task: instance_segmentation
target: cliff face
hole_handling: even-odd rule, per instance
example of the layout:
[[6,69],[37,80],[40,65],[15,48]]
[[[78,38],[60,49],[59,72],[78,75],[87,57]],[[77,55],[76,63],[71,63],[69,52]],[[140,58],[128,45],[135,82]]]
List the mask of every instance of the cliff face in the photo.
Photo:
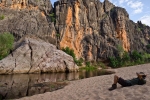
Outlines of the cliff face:
[[9,32],[13,34],[16,38],[16,40],[20,39],[22,37],[27,34],[34,35],[35,35],[50,42],[54,44],[55,42],[55,31],[54,24],[50,22],[49,15],[52,10],[53,9],[51,4],[49,0],[0,0],[0,16],[4,16],[3,17],[0,21],[0,32]]
[[98,0],[61,0],[57,2],[55,2],[54,6],[56,17],[56,23],[55,25],[56,29],[60,35],[60,48],[65,47],[69,47],[74,50],[76,55],[78,58],[82,57],[86,59],[87,60],[95,60],[112,56],[114,56],[118,55],[118,51],[117,47],[122,46],[124,50],[124,51],[131,52],[134,50],[142,51],[146,51],[146,45],[150,43],[149,42],[150,28],[147,26],[142,25],[144,24],[138,25],[141,23],[135,23],[130,20],[129,21],[129,16],[125,9],[118,7],[116,7],[111,3],[107,0],[106,0],[102,3]]
[[[100,59],[107,58],[111,56],[118,56],[118,46],[120,46],[126,51],[130,53],[134,50],[150,52],[146,47],[150,42],[150,27],[143,25],[141,22],[135,23],[129,19],[129,15],[124,8],[116,7],[110,2],[106,0],[103,3],[98,0],[60,0],[54,3],[54,10],[49,0],[0,0],[0,17],[3,16],[5,17],[0,20],[0,32],[8,32],[13,33],[17,40],[27,34],[35,35],[53,44],[57,43],[56,45],[61,48],[66,47],[73,49],[78,59],[79,58],[84,58],[87,60],[95,60]],[[55,16],[53,23],[49,15],[49,14],[53,12]]]

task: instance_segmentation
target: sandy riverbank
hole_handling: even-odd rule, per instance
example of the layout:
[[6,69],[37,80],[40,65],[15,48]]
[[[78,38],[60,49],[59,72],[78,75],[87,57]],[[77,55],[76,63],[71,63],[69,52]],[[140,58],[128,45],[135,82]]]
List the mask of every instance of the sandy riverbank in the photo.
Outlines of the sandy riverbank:
[[137,85],[129,87],[126,87],[122,88],[119,84],[117,89],[112,91],[108,91],[108,89],[111,85],[113,81],[113,78],[114,74],[110,75],[100,76],[84,79],[81,80],[71,81],[69,85],[64,88],[53,92],[49,92],[42,94],[40,94],[29,97],[20,98],[20,100],[150,100],[150,68],[150,64],[143,64],[145,65],[140,65],[116,69],[115,68],[116,74],[126,79],[130,79],[137,76],[135,75],[137,74],[134,73],[142,71],[146,73],[147,74],[149,74],[146,79],[147,81],[147,83],[146,84],[141,86]]

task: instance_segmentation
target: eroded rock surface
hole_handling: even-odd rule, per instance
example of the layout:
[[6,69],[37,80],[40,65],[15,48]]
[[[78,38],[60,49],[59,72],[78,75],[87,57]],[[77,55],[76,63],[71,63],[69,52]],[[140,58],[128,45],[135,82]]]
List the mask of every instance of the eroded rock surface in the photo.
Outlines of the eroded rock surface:
[[[54,3],[54,9],[49,0],[12,0],[14,1],[8,0],[0,0],[0,18],[1,16],[0,25],[0,32],[9,32],[13,34],[17,40],[27,34],[34,35],[51,43],[56,45],[56,46],[61,48],[68,47],[73,50],[77,58],[82,58],[88,61],[96,61],[100,59],[107,59],[112,56],[118,56],[119,52],[118,47],[122,47],[124,51],[131,53],[132,51],[136,50],[140,52],[146,52],[150,53],[150,49],[146,46],[150,44],[150,27],[145,25],[140,22],[135,23],[129,19],[129,16],[127,12],[124,8],[114,6],[109,0],[104,0],[104,2],[100,2],[99,0],[60,0]],[[48,15],[51,14],[51,16]]]
[[16,40],[18,40],[22,37],[27,34],[33,34],[37,36],[54,44],[56,43],[55,34],[55,29],[54,24],[55,23],[51,22],[51,18],[49,16],[53,9],[51,4],[49,0],[0,0],[0,16],[3,16],[3,19],[0,20],[0,33],[5,32],[9,32],[13,34],[15,36]]
[[2,60],[0,62],[0,74],[6,74],[23,73],[35,73],[52,72],[69,72],[78,71],[78,67],[74,62],[73,58],[62,51],[61,50],[57,50],[55,46],[49,43],[47,43],[41,40],[36,38],[36,39],[29,38],[25,38],[21,40],[20,40],[18,44],[16,45],[18,46],[14,52],[13,52],[8,56]]
[[60,48],[67,47],[67,46],[74,50],[77,57],[78,58],[82,57],[86,59],[87,60],[91,60],[104,59],[113,56],[117,56],[119,51],[117,47],[120,46],[125,50],[123,51],[132,52],[133,50],[137,50],[141,52],[144,51],[148,51],[146,47],[146,45],[150,43],[149,36],[150,38],[150,27],[146,26],[142,24],[132,22],[129,18],[129,16],[125,9],[120,7],[117,7],[107,0],[104,1],[103,3],[98,0],[60,0],[56,2],[55,1],[54,7],[56,15],[56,23],[55,25],[56,29],[60,35]]

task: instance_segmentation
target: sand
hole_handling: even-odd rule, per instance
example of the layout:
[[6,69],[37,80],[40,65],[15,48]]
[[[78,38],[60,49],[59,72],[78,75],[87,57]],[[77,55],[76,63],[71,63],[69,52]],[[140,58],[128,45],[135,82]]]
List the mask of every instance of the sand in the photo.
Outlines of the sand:
[[[28,97],[20,98],[20,100],[150,100],[150,64],[143,64],[145,65],[140,65],[129,67],[127,67],[115,69],[116,73],[111,75],[107,75],[94,77],[80,80],[72,81],[69,82],[69,85],[68,85],[62,89],[52,92],[47,92],[43,94],[40,94]],[[118,88],[112,91],[109,91],[108,88],[110,88],[113,81],[113,78],[115,74],[125,79],[130,79],[136,77],[136,72],[142,72],[141,71],[146,72],[144,73],[148,74],[146,79],[147,81],[148,82],[144,85],[136,85],[129,87],[121,87],[118,83]]]

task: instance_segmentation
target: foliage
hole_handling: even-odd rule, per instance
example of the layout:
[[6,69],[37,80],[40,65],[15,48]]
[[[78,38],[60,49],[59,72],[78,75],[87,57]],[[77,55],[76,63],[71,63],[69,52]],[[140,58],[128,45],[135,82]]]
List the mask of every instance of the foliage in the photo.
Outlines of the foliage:
[[146,45],[146,48],[149,49],[150,49],[150,44]]
[[73,57],[74,60],[76,58],[74,52],[74,50],[69,48],[70,47],[65,47],[67,48],[62,48],[63,51]]
[[129,60],[130,62],[130,56],[128,52],[124,52],[123,55],[122,59],[126,64]]
[[8,33],[5,32],[5,33],[0,34],[0,60],[7,56],[12,48],[13,48],[14,38],[12,34]]
[[102,62],[98,62],[98,64],[101,68],[105,69],[106,67],[104,63]]
[[82,66],[83,60],[81,57],[78,61],[75,55],[74,50],[69,48],[70,47],[65,47],[67,48],[62,48],[63,51],[73,57],[74,61],[78,66]]
[[142,64],[149,61],[147,60],[149,59],[147,55],[149,54],[142,55],[144,54],[137,52],[139,51],[133,51],[129,56],[129,53],[124,51],[122,47],[123,46],[118,45],[117,47],[119,54],[117,57],[110,57],[109,60],[109,65],[114,68],[126,66],[129,66],[138,64]]
[[138,60],[142,60],[142,56],[139,52],[135,51],[133,51],[131,55],[132,60],[137,61]]
[[60,37],[60,34],[58,33],[57,32],[56,37]]
[[133,51],[129,56],[129,53],[125,52],[123,54],[122,58],[118,56],[119,57],[110,57],[109,60],[109,65],[114,68],[126,66],[137,65],[137,64],[141,64],[145,63],[150,62],[150,54],[146,53],[140,53],[137,51]]
[[2,20],[6,17],[4,15],[0,15],[0,20]]
[[141,31],[141,28],[137,28],[137,31]]
[[93,66],[90,62],[86,62],[86,66],[80,69],[83,70],[90,71],[94,70],[98,69],[97,68]]
[[142,56],[144,61],[146,62],[150,62],[150,54],[146,53],[141,54],[144,56]]
[[80,60],[74,59],[75,63],[79,66],[82,66],[83,60],[82,58],[78,59]]
[[111,57],[109,58],[110,62],[109,65],[114,68],[115,68],[119,67],[119,63],[117,59],[115,57]]
[[124,51],[123,47],[121,45],[117,45],[117,48],[119,53],[119,57],[121,57],[122,58]]
[[86,67],[90,67],[91,65],[91,63],[90,62],[86,62]]
[[56,21],[54,13],[52,13],[50,14],[49,15],[51,19],[53,23],[54,22]]

